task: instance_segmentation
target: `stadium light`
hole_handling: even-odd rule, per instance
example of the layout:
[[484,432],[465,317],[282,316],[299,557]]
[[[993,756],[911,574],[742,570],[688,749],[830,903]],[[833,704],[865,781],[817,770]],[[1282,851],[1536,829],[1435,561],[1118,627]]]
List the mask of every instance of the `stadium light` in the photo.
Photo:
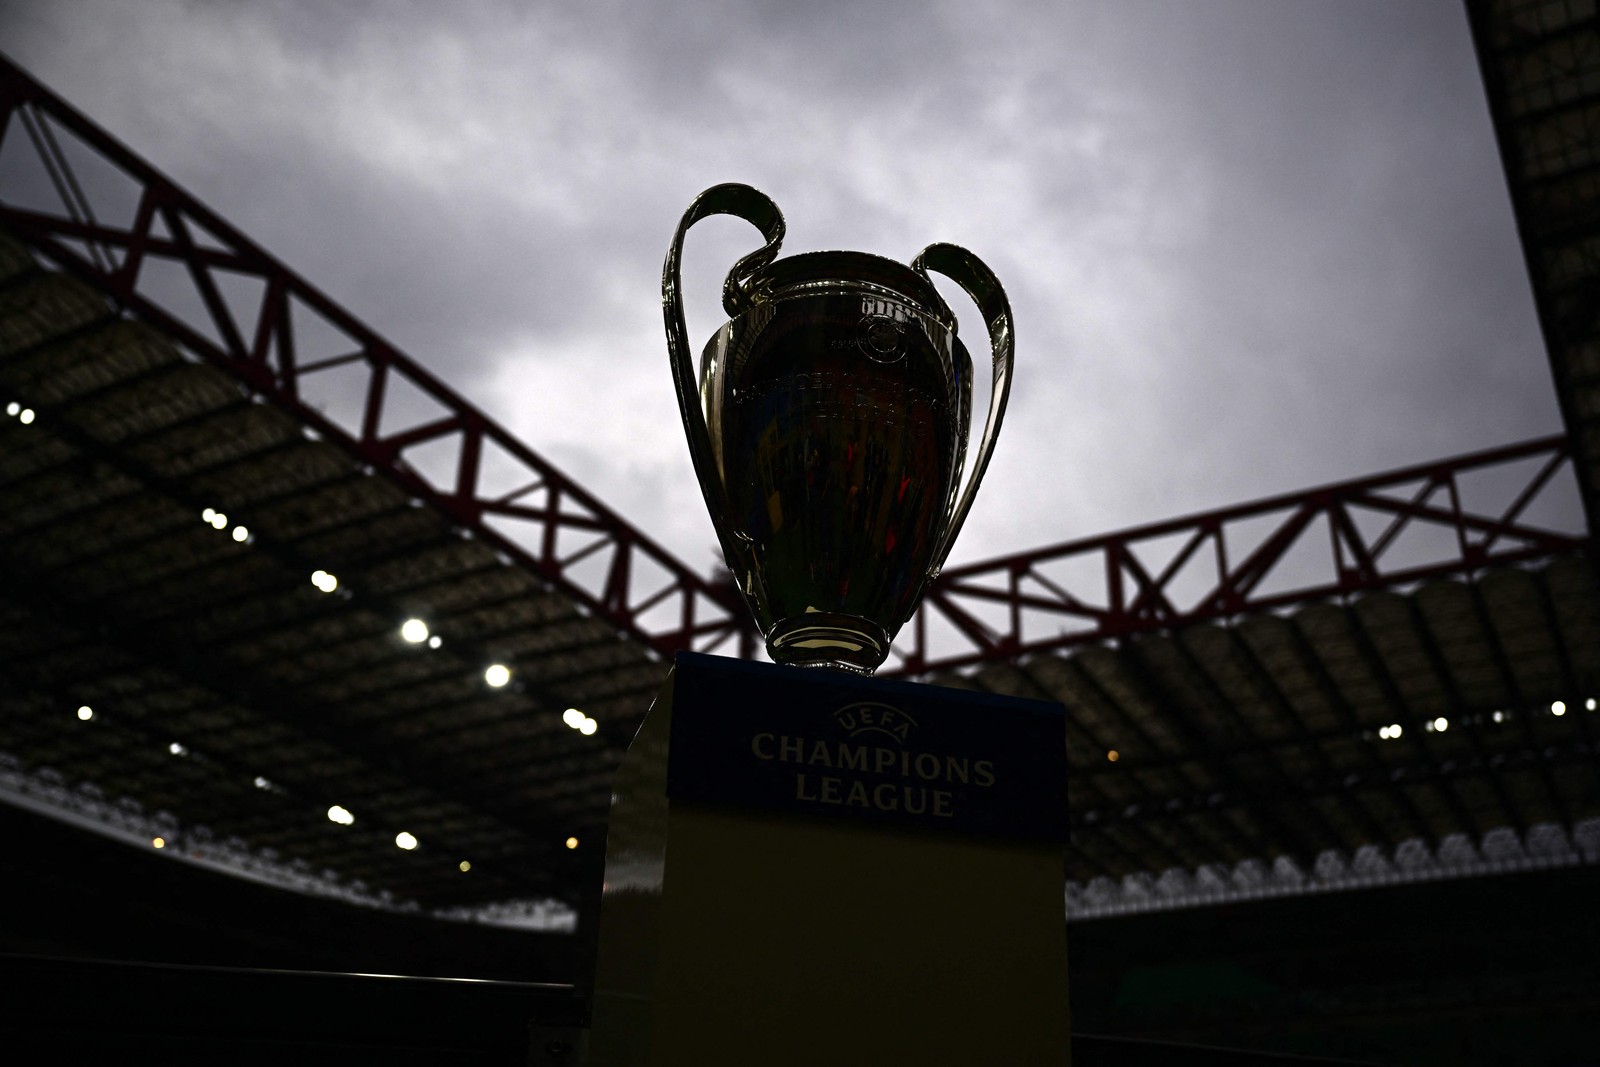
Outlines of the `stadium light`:
[[1550,706],[1551,714],[1557,717],[1563,716],[1566,712],[1567,708],[1564,701],[1556,700]]
[[89,721],[93,719],[94,715],[92,708],[87,705],[82,705],[77,710],[77,718],[81,721]]
[[174,741],[169,744],[168,750],[171,755],[178,756],[184,756],[188,754],[187,748],[179,742]]
[[311,580],[312,584],[323,593],[332,593],[338,588],[338,581],[336,577],[327,571],[320,569],[312,573]]
[[15,417],[21,412],[21,405],[14,401],[7,404],[6,409],[6,414],[11,417]]
[[395,844],[401,849],[409,851],[414,850],[418,847],[418,841],[416,837],[410,833],[405,831],[400,831],[395,838]]
[[27,425],[32,424],[35,419],[35,413],[32,409],[24,408],[17,417],[22,424]]
[[579,844],[578,838],[574,836],[570,836],[566,839],[565,844],[566,848],[570,850],[575,850]]
[[339,805],[333,805],[328,809],[327,814],[328,819],[336,824],[348,826],[354,824],[355,818],[351,812]]
[[511,676],[509,668],[502,664],[496,663],[485,669],[484,676],[485,681],[490,687],[499,688],[509,683]]
[[406,641],[414,644],[426,641],[429,636],[429,630],[427,625],[423,620],[416,618],[409,618],[403,624],[400,630],[401,637]]
[[242,543],[247,541],[250,535],[248,529],[242,525],[234,526],[232,533],[232,539],[236,542]]
[[442,647],[442,637],[436,634],[429,637],[427,643],[429,648],[436,650]]
[[597,721],[590,717],[580,710],[575,708],[568,708],[563,713],[562,719],[565,725],[580,732],[586,736],[592,735],[597,731],[598,725]]

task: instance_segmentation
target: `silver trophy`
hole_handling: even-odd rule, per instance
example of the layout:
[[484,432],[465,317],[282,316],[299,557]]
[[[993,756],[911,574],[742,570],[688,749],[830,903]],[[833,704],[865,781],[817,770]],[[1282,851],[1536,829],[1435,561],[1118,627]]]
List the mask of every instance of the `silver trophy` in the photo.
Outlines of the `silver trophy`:
[[[748,185],[724,184],[705,191],[692,203],[676,231],[663,271],[663,300],[670,361],[694,466],[726,560],[776,662],[872,673],[888,656],[890,643],[942,566],[969,510],[990,458],[1007,403],[1013,357],[1012,315],[996,276],[971,252],[950,244],[930,244],[908,265],[866,253],[829,251],[777,258],[785,225],[774,201]],[[728,321],[710,338],[695,375],[681,300],[681,256],[685,234],[699,219],[724,212],[744,219],[761,230],[766,244],[733,265],[722,291]],[[983,314],[992,345],[993,387],[986,426],[970,473],[961,485],[970,426],[972,363],[951,312],[927,274],[941,272],[965,289]]]

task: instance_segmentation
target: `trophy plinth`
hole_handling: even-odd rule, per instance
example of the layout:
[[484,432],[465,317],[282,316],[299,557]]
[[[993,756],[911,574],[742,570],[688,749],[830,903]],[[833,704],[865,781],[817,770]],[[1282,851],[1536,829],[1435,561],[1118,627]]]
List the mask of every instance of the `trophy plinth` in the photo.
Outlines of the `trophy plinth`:
[[1062,851],[1067,832],[1064,712],[1057,704],[873,678],[683,653],[614,781],[588,1064],[592,1067],[762,1067],[1011,1064],[1070,1067],[1070,1038]]

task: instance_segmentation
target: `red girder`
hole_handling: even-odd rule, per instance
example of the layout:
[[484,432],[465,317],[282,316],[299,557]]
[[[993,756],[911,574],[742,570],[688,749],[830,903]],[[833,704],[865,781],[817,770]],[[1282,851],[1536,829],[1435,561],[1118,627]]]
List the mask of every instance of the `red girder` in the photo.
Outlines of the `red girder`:
[[[686,648],[709,650],[730,642],[748,655],[752,626],[735,590],[700,577],[456,393],[14,65],[0,58],[0,150],[36,160],[60,203],[17,203],[31,190],[0,185],[0,222],[37,252],[110,297],[119,308],[156,328],[195,358],[225,369],[309,427],[451,517],[457,525],[537,574],[580,606],[664,655]],[[343,419],[324,408],[351,396],[318,379],[339,367],[359,373],[356,410]],[[187,292],[161,288],[149,278],[157,261],[181,265],[188,278]],[[137,204],[125,226],[112,224],[111,185],[135,188]],[[430,406],[429,416],[415,419],[388,400],[398,382]],[[407,450],[443,443],[454,455],[445,465],[408,461]],[[86,159],[98,160],[101,182],[79,179],[61,140]],[[252,283],[260,295],[243,308],[224,294],[222,284]],[[322,342],[334,337],[333,354],[306,361],[313,328]],[[495,450],[494,483],[521,486],[508,492],[492,487],[484,461]]]
[[[0,183],[0,222],[44,256],[83,279],[200,359],[224,368],[337,444],[544,579],[594,614],[660,652],[721,647],[749,656],[757,644],[736,589],[700,578],[450,389],[10,63],[0,59],[0,151],[20,127],[62,200],[60,209],[20,206]],[[1572,463],[1566,437],[1553,437],[946,570],[906,629],[885,674],[918,674],[1110,639],[1474,572],[1488,565],[1517,565],[1584,548],[1587,535],[1528,525],[1521,516]],[[78,184],[53,135],[51,123],[138,187],[137,205],[125,228],[96,217],[93,195]],[[1539,461],[1496,509],[1469,511],[1461,505],[1461,474]],[[343,420],[318,408],[320,377],[341,367],[363,373],[355,412]],[[170,293],[154,293],[143,284],[153,261],[182,264],[200,313],[181,311]],[[392,382],[403,382],[434,404],[431,415],[386,431]],[[254,279],[261,294],[242,323],[217,283],[220,276]],[[454,462],[432,477],[406,458],[407,450],[440,442],[455,444]],[[1451,547],[1418,551],[1405,538],[1420,528],[1449,531]],[[306,322],[313,320],[339,343],[310,359]],[[500,450],[496,481],[517,487],[497,491],[485,471],[489,448]],[[1319,529],[1327,538],[1311,563],[1297,553]],[[1181,543],[1159,564],[1161,542]],[[1269,526],[1243,534],[1236,527],[1253,522]],[[1364,533],[1359,516],[1382,526]],[[1069,570],[1087,563],[1090,577]]]
[[[1485,567],[1532,563],[1587,546],[1568,438],[1559,435],[946,570],[902,635],[886,673],[913,675],[1262,612],[1446,577],[1469,575]],[[1523,520],[1536,499],[1570,504],[1570,530],[1549,529]],[[1464,475],[1476,476],[1492,502],[1471,511],[1462,504]]]

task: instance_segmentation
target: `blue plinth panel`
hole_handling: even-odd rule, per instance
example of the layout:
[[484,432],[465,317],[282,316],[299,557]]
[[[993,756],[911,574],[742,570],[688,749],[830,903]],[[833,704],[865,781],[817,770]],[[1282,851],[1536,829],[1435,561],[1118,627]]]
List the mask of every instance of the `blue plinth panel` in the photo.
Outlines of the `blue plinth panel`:
[[824,669],[787,667],[684,652],[676,655],[667,790],[669,799],[894,825],[907,829],[1062,843],[1068,839],[1064,711],[1059,704],[892,680],[860,677]]

